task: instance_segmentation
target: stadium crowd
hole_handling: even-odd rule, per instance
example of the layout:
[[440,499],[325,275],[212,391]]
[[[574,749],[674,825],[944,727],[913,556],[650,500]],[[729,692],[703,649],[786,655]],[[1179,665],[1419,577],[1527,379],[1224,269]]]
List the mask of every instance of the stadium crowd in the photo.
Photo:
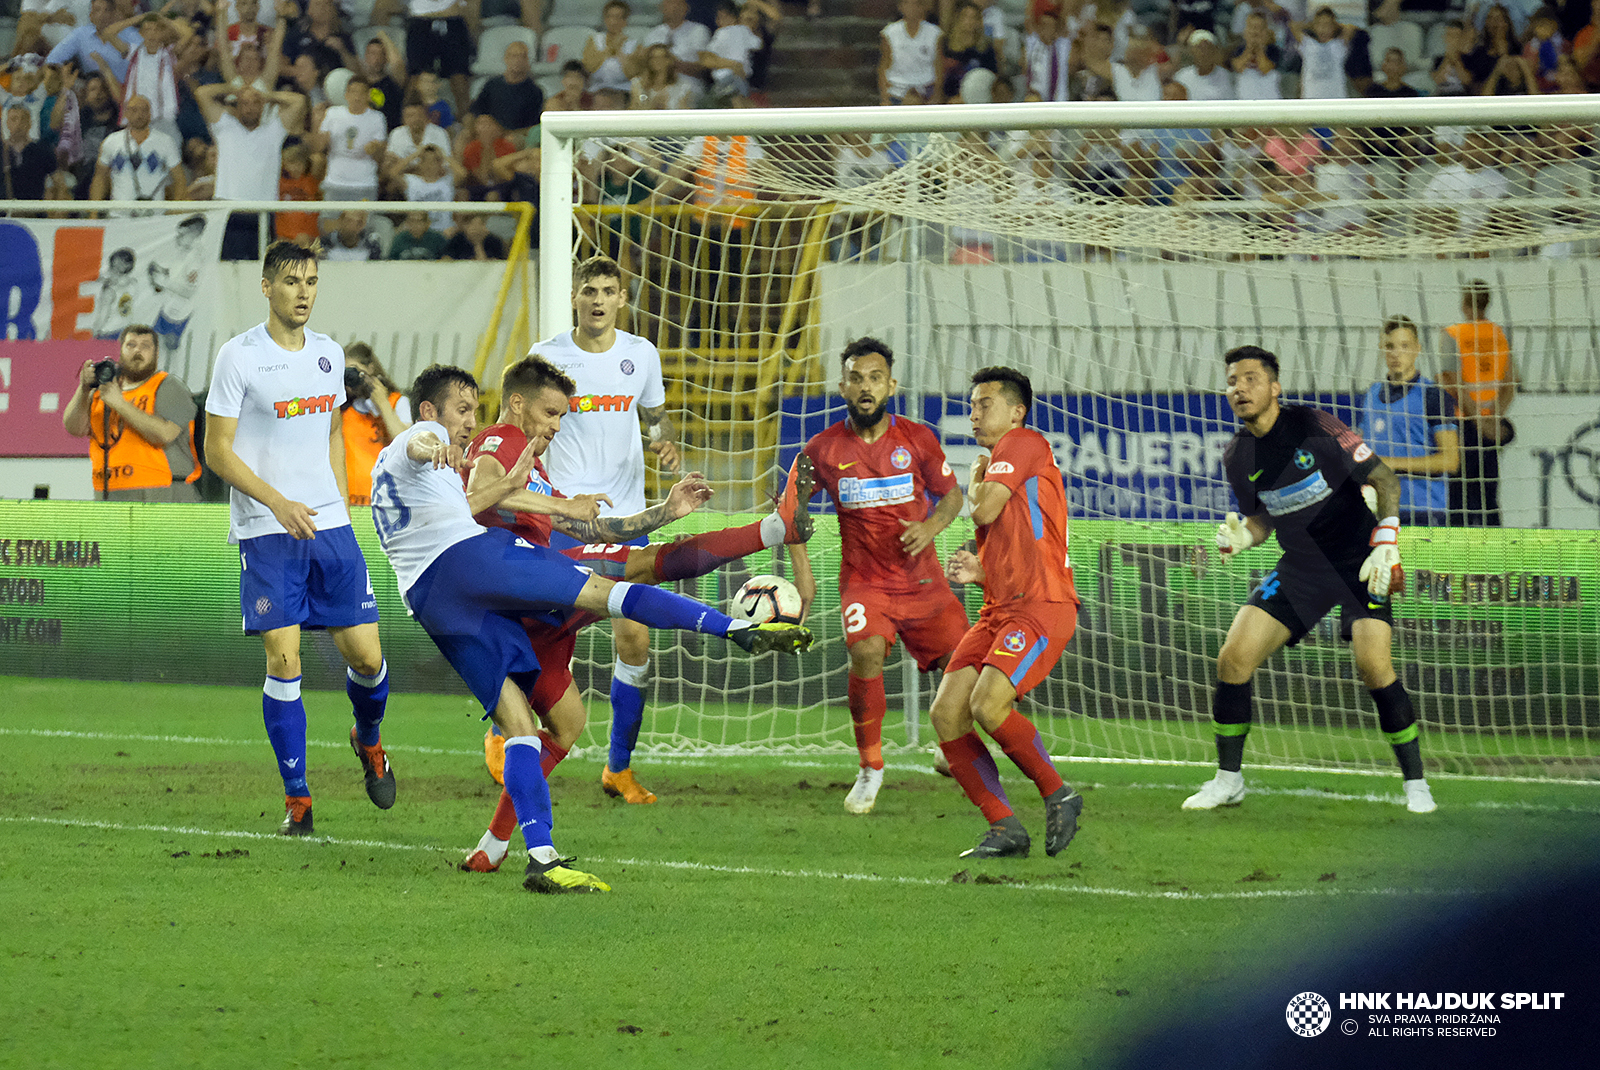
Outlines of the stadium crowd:
[[[167,0],[22,0],[1,91],[5,198],[58,200],[191,198],[227,200],[536,201],[541,115],[548,110],[761,106],[783,10],[775,0],[659,0],[647,9],[609,0]],[[1314,0],[900,0],[900,17],[879,33],[878,102],[886,106],[1045,100],[1202,100],[1576,93],[1600,86],[1600,5],[1584,0],[1540,6],[1529,0],[1455,7],[1455,0],[1348,0],[1314,8]],[[1379,226],[1361,200],[1412,196],[1459,205],[1425,225],[1461,236],[1506,222],[1477,202],[1511,195],[1586,196],[1593,190],[1593,126],[1489,129],[1148,130],[1053,137],[997,131],[986,147],[1015,183],[1044,198],[1087,194],[1150,203],[1227,198],[1259,200],[1282,209],[1284,224],[1335,231]],[[305,243],[321,235],[334,259],[503,258],[504,235],[444,212],[419,208],[394,214],[278,212],[275,235]],[[691,180],[699,163],[684,144],[672,145],[676,159],[620,161],[631,180],[588,152],[584,199],[626,203],[644,198],[663,174]],[[848,186],[884,175],[916,150],[915,138],[839,138],[836,178]],[[238,216],[230,227],[223,255],[254,258],[260,247],[254,217]]]

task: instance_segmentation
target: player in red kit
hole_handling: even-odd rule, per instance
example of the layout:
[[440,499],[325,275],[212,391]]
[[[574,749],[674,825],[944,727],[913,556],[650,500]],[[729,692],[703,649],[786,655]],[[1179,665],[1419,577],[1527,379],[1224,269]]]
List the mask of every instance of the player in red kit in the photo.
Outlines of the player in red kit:
[[[898,635],[923,672],[944,668],[970,622],[943,574],[932,543],[960,512],[964,498],[935,435],[926,426],[885,411],[897,388],[890,346],[865,336],[843,349],[840,390],[850,416],[812,438],[793,464],[783,509],[803,508],[817,485],[825,487],[837,510],[842,549],[840,576],[841,610],[851,663],[847,694],[861,768],[844,804],[849,813],[870,813],[883,780],[882,725],[887,706],[882,676],[885,656]],[[790,546],[796,584],[807,612],[815,597],[816,582],[804,544]]]
[[1061,475],[1045,437],[1025,426],[1032,402],[1031,382],[1020,371],[990,366],[972,376],[971,417],[974,439],[992,452],[974,461],[969,492],[976,533],[977,555],[965,550],[953,554],[946,573],[955,582],[981,582],[985,600],[977,622],[955,648],[930,714],[953,776],[990,823],[987,833],[964,857],[1028,856],[1031,839],[1006,798],[995,761],[973,728],[975,720],[1036,785],[1046,805],[1046,852],[1053,857],[1069,844],[1076,832],[1083,799],[1059,775],[1035,726],[1012,707],[1016,699],[1044,681],[1075,631],[1079,603],[1068,556],[1068,512]]
[[[481,525],[505,527],[535,545],[548,546],[552,527],[586,544],[563,552],[605,578],[652,585],[704,575],[729,561],[809,535],[814,523],[802,512],[774,513],[753,524],[645,546],[621,545],[688,513],[710,497],[710,489],[696,472],[676,484],[665,502],[630,516],[597,516],[600,495],[563,496],[536,459],[525,490],[516,491],[475,517]],[[575,389],[571,379],[541,356],[529,356],[507,368],[502,380],[500,421],[477,434],[468,448],[469,486],[502,477],[530,443],[540,457],[559,428]],[[546,777],[566,755],[586,725],[586,711],[569,669],[578,630],[598,617],[575,610],[562,617],[524,618],[523,625],[542,669],[527,698],[541,722],[541,764]],[[517,822],[509,794],[502,792],[491,826],[460,868],[476,872],[495,872],[506,853]]]

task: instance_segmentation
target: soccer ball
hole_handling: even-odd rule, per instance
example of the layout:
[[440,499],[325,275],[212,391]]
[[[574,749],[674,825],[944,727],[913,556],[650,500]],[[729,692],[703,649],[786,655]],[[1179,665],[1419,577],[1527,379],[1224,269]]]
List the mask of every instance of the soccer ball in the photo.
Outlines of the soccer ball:
[[789,580],[773,575],[758,575],[750,578],[733,596],[729,609],[729,615],[736,619],[753,621],[758,624],[773,621],[781,623],[800,623],[803,603],[797,588]]

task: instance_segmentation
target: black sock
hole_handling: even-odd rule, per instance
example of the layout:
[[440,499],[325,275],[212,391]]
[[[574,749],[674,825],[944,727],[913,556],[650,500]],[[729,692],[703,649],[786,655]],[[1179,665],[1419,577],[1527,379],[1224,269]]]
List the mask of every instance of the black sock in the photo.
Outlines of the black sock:
[[1252,685],[1249,681],[1240,685],[1220,682],[1216,686],[1213,703],[1213,717],[1219,768],[1225,771],[1241,771],[1242,755],[1251,720]]
[[1380,726],[1393,749],[1404,779],[1418,779],[1424,776],[1420,754],[1419,731],[1410,697],[1398,679],[1389,685],[1369,691],[1379,716]]

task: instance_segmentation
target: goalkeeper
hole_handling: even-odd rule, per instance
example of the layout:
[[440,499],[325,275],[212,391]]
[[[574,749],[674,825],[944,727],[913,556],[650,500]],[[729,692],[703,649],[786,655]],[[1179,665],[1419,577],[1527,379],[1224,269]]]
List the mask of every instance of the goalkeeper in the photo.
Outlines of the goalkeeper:
[[[1213,715],[1219,772],[1182,804],[1188,810],[1239,804],[1245,793],[1240,763],[1251,720],[1251,679],[1256,669],[1285,644],[1294,645],[1334,606],[1340,606],[1341,637],[1352,644],[1355,666],[1377,709],[1380,726],[1392,746],[1402,772],[1407,809],[1416,814],[1436,809],[1423,772],[1416,720],[1410,700],[1391,663],[1393,617],[1390,596],[1400,591],[1402,576],[1398,548],[1399,479],[1350,428],[1332,416],[1307,406],[1280,404],[1279,364],[1274,354],[1257,346],[1241,346],[1226,353],[1228,402],[1244,426],[1225,449],[1224,470],[1243,517],[1232,512],[1218,530],[1217,544],[1224,563],[1276,533],[1284,555],[1259,583],[1233,621],[1219,655]],[[1362,500],[1361,485],[1370,484],[1376,491],[1378,522]]]

